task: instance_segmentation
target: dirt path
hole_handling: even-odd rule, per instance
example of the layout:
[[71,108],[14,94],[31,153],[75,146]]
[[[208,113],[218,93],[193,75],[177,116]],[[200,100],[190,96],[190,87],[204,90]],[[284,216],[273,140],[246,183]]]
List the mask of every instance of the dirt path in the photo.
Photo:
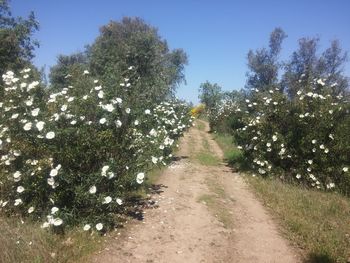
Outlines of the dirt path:
[[94,257],[93,262],[107,263],[112,262],[165,262],[169,263],[176,262],[186,263],[199,262],[300,262],[295,252],[278,233],[275,225],[266,211],[247,188],[246,184],[238,174],[233,174],[222,162],[222,151],[208,133],[208,125],[204,122],[199,122],[197,127],[190,130],[180,141],[180,149],[177,155],[179,160],[173,163],[160,178],[159,183],[165,185],[164,192],[151,197],[160,204],[158,209],[146,210],[145,219],[142,223],[135,223],[128,231],[128,236],[122,241],[116,241],[106,247],[104,251]]

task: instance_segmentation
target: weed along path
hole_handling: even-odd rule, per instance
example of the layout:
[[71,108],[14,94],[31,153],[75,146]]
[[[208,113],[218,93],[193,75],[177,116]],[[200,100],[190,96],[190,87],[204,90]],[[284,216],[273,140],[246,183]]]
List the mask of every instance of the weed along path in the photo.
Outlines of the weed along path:
[[164,186],[161,193],[151,196],[160,206],[156,209],[145,209],[144,220],[131,225],[127,231],[126,235],[112,242],[92,259],[93,262],[165,262],[169,263],[176,262],[187,263],[196,262],[300,262],[296,251],[288,245],[278,232],[276,226],[266,211],[249,190],[240,176],[233,173],[222,161],[223,155],[221,150],[208,132],[207,122],[197,121],[197,125],[187,132],[180,142],[180,148],[175,162],[168,167],[159,179],[159,184]]

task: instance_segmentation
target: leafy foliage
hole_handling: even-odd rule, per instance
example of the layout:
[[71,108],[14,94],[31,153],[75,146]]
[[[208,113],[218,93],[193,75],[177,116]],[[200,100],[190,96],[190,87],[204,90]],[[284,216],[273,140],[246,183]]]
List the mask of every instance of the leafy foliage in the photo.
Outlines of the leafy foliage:
[[39,46],[38,42],[32,39],[32,35],[39,29],[39,24],[36,20],[33,12],[32,11],[26,20],[21,17],[13,18],[7,0],[2,0],[0,3],[0,40],[1,44],[0,49],[0,75],[4,74],[7,70],[11,69],[16,71],[21,69],[26,66],[29,66],[31,60],[34,56],[34,49]]
[[[88,71],[69,77],[69,85],[57,93],[46,94],[44,88],[38,81],[27,82],[31,69],[24,69],[18,79],[13,72],[7,72],[3,77],[5,84],[5,99],[1,103],[2,118],[1,123],[1,148],[2,156],[0,166],[2,173],[1,177],[0,206],[5,212],[31,218],[35,220],[44,220],[42,227],[53,227],[57,231],[65,226],[82,225],[87,230],[94,226],[97,230],[107,230],[117,222],[116,217],[124,211],[124,204],[131,192],[139,188],[146,177],[146,172],[155,165],[164,165],[171,159],[172,145],[190,124],[189,110],[185,105],[175,102],[164,102],[149,108],[127,104],[113,88],[101,85],[99,81],[91,77]],[[131,78],[123,81],[129,89],[134,88],[126,84],[134,82]],[[133,67],[129,74],[133,76]]]
[[350,109],[348,80],[342,73],[342,66],[348,57],[342,51],[337,41],[332,42],[331,47],[317,57],[317,39],[301,39],[299,50],[293,53],[290,61],[284,64],[285,71],[280,82],[278,78],[278,73],[282,68],[282,63],[277,60],[284,34],[280,29],[276,29],[271,35],[270,42],[270,50],[262,49],[255,52],[250,51],[248,55],[248,63],[249,69],[247,85],[245,91],[235,92],[216,103],[214,118],[210,118],[212,129],[220,132],[231,133],[242,151],[246,162],[255,173],[264,176],[277,176],[286,181],[298,183],[307,186],[327,190],[335,189],[350,196],[350,175],[349,171],[350,161],[349,148],[350,150],[349,133]]

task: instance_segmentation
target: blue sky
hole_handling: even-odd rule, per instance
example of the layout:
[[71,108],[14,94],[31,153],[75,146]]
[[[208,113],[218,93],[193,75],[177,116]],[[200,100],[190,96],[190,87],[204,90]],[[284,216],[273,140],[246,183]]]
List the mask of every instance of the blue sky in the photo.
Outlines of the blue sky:
[[[186,68],[187,85],[182,85],[178,90],[178,97],[198,103],[198,86],[204,81],[216,82],[225,90],[241,89],[244,85],[246,80],[247,65],[246,56],[249,49],[256,49],[267,45],[270,32],[277,26],[282,27],[288,36],[284,43],[281,58],[286,60],[297,47],[297,42],[299,38],[308,36],[320,38],[320,51],[328,47],[332,39],[339,39],[344,49],[350,51],[350,1],[344,0],[293,0],[288,1],[278,0],[215,0],[174,0],[170,1],[162,0],[101,0],[97,1],[87,0],[62,0],[58,1],[38,0],[12,0],[10,4],[14,15],[26,16],[32,9],[40,23],[40,30],[35,36],[42,46],[36,52],[35,65],[49,67],[54,65],[58,54],[70,54],[77,51],[82,51],[85,45],[92,43],[99,33],[99,28],[111,20],[119,20],[124,16],[138,16],[142,18],[148,23],[158,28],[161,36],[168,41],[171,48],[183,48],[189,56],[189,64]],[[346,73],[350,77],[350,66],[348,62],[345,69]]]

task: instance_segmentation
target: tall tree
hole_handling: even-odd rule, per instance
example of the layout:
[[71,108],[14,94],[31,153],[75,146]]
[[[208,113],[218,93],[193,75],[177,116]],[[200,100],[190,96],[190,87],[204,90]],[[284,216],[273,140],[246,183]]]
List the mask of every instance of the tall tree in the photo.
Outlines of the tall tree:
[[331,88],[330,93],[334,96],[346,93],[349,86],[348,78],[344,77],[343,67],[348,58],[346,52],[343,52],[338,41],[332,41],[331,46],[327,49],[319,56],[317,54],[319,38],[303,38],[299,40],[299,49],[293,53],[290,60],[285,65],[285,72],[282,79],[282,84],[291,99],[293,100],[299,90],[304,90],[308,89],[311,83],[320,79],[325,83],[324,88],[321,84],[318,88],[327,89]]
[[220,86],[216,83],[212,84],[208,81],[205,81],[207,82],[201,84],[199,88],[199,96],[201,103],[205,104],[206,106],[207,111],[211,112],[215,109],[217,105],[219,105],[223,95],[222,91]]
[[316,67],[316,71],[317,71],[319,75],[323,77],[328,85],[331,89],[331,93],[333,96],[337,96],[341,94],[343,95],[349,92],[349,79],[344,74],[344,65],[348,60],[348,53],[343,51],[338,40],[333,40],[330,47],[323,52],[320,58]]
[[318,60],[316,53],[319,40],[318,38],[301,38],[299,41],[299,49],[292,54],[290,61],[285,64],[285,72],[282,78],[282,84],[291,99],[295,97],[298,90],[302,90],[308,87],[312,80],[317,76],[316,69],[317,60]]
[[278,81],[278,72],[281,66],[278,61],[278,57],[281,50],[281,46],[283,41],[287,36],[281,28],[277,28],[270,34],[269,49],[264,48],[254,51],[250,50],[248,54],[248,65],[249,71],[247,74],[248,78],[246,86],[247,91],[251,91],[257,89],[260,91],[265,91],[272,88],[270,86],[276,86]]
[[0,73],[0,77],[6,70],[13,70],[15,71],[23,68],[23,67],[31,65],[31,60],[34,56],[35,47],[39,46],[38,42],[32,39],[33,33],[39,29],[39,24],[36,20],[33,12],[32,11],[26,20],[21,17],[13,17],[10,10],[9,3],[7,0],[0,0]]
[[88,59],[86,53],[76,53],[68,56],[63,55],[59,55],[57,59],[57,64],[51,68],[49,76],[50,80],[50,88],[58,91],[68,86],[68,83],[70,83],[69,77],[72,76],[77,75],[81,76],[81,73],[88,68]]
[[105,85],[109,85],[119,89],[124,77],[128,78],[131,74],[128,69],[132,68],[132,72],[138,79],[137,83],[131,83],[134,89],[129,89],[126,95],[129,99],[135,101],[136,99],[145,103],[149,101],[161,100],[173,94],[178,84],[184,81],[184,67],[187,63],[187,57],[184,51],[180,49],[170,51],[166,41],[161,38],[158,34],[157,29],[145,23],[142,19],[125,17],[121,22],[112,21],[100,29],[100,35],[89,49],[90,68],[92,73],[102,78]]

